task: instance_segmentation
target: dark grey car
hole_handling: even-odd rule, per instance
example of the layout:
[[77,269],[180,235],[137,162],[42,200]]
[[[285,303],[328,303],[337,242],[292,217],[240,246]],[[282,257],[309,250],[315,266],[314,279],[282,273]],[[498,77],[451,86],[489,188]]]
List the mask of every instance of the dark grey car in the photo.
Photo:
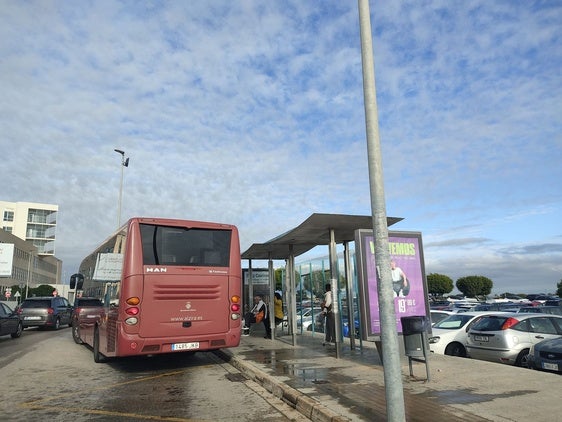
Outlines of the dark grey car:
[[16,338],[20,337],[22,332],[23,328],[22,322],[17,313],[4,303],[0,303],[0,336],[2,336],[10,334],[12,338]]
[[71,321],[72,307],[67,299],[63,297],[55,296],[53,297],[35,297],[25,299],[19,307],[18,312],[22,320],[24,328],[36,326],[40,327],[51,328],[57,330],[63,325],[71,326]]

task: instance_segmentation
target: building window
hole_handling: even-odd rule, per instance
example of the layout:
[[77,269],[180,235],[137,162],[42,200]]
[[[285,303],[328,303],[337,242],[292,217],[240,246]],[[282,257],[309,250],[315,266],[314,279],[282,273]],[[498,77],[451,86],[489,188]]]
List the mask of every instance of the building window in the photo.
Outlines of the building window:
[[3,221],[7,221],[12,222],[14,219],[14,212],[12,211],[4,211]]
[[10,233],[12,233],[12,227],[10,226],[3,226],[2,229],[7,232]]

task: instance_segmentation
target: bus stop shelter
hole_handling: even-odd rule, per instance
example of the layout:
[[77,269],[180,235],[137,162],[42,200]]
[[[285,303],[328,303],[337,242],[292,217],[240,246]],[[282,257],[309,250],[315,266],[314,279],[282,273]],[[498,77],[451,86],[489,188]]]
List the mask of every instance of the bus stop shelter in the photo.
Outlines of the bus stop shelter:
[[[329,269],[332,289],[333,301],[339,305],[338,270],[336,244],[344,244],[344,261],[347,297],[353,297],[352,277],[349,263],[350,259],[349,242],[354,241],[355,231],[359,229],[373,229],[373,223],[372,216],[336,214],[324,214],[314,213],[298,226],[264,243],[256,243],[242,253],[242,259],[249,259],[250,298],[252,295],[252,260],[268,260],[270,298],[268,303],[272,304],[275,287],[273,260],[286,260],[286,290],[289,333],[292,337],[292,343],[296,346],[296,297],[295,290],[296,286],[294,266],[294,258],[317,246],[328,245],[330,261]],[[339,306],[334,306],[334,314],[336,333],[336,358],[340,353],[341,323],[341,316],[339,312]],[[396,217],[386,217],[388,227],[404,219]],[[349,322],[353,321],[353,306],[351,300],[348,304]],[[350,330],[350,337],[351,347],[354,348],[354,330]],[[270,318],[273,324],[274,318]]]

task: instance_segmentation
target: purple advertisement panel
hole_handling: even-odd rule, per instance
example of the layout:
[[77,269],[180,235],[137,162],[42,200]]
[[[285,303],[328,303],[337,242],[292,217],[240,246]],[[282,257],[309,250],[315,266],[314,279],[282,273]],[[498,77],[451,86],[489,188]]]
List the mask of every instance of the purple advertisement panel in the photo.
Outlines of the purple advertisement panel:
[[[391,270],[393,286],[397,331],[402,332],[400,318],[407,316],[427,316],[426,289],[424,271],[423,256],[420,233],[404,232],[389,232],[389,249],[391,261]],[[371,231],[361,231],[359,238],[360,244],[360,253],[358,257],[361,261],[362,273],[362,285],[366,297],[364,304],[368,309],[368,334],[376,335],[380,334],[380,320],[377,288],[378,280],[376,268],[374,238]]]

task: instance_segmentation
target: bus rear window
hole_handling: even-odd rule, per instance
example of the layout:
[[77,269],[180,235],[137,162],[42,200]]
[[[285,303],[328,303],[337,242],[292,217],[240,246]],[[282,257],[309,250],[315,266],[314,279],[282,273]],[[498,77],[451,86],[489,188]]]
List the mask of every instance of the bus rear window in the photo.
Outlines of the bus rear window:
[[196,266],[229,267],[231,233],[231,230],[222,230],[165,226],[140,224],[140,228],[143,250],[143,265]]

